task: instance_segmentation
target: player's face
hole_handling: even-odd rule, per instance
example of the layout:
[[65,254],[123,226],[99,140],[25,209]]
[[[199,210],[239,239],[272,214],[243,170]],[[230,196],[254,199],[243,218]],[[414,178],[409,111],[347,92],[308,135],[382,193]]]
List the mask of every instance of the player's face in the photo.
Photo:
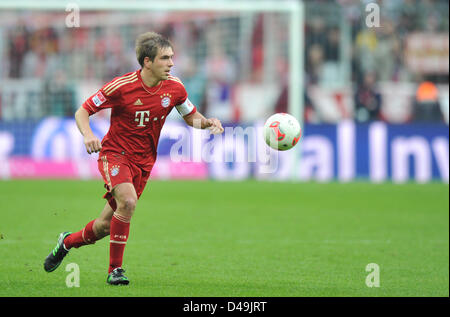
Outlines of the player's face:
[[151,65],[151,69],[154,76],[162,80],[167,80],[171,69],[174,65],[173,60],[174,53],[171,47],[165,47],[167,48],[158,49],[158,53],[153,62]]

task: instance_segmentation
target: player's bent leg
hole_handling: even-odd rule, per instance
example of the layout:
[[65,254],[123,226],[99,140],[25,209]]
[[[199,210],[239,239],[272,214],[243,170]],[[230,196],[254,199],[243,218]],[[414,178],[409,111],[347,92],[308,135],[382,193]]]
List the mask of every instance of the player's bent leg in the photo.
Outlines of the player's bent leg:
[[64,232],[59,235],[57,243],[55,247],[46,258],[44,262],[44,270],[48,272],[54,271],[61,263],[72,247],[78,248],[85,245],[92,244],[106,236],[110,234],[110,224],[112,216],[114,212],[108,202],[98,218],[89,222],[84,228],[79,231],[74,233],[68,232]]
[[110,234],[110,225],[112,217],[114,213],[114,211],[111,207],[109,203],[107,202],[103,210],[100,215],[95,221],[93,225],[93,230],[98,239],[101,239]]
[[117,185],[113,188],[112,193],[117,204],[117,208],[111,219],[110,228],[110,260],[108,272],[107,283],[113,285],[128,285],[129,281],[127,277],[123,274],[124,272],[121,266],[122,266],[124,250],[129,236],[130,221],[135,209],[137,200],[137,195],[133,183],[122,183]]

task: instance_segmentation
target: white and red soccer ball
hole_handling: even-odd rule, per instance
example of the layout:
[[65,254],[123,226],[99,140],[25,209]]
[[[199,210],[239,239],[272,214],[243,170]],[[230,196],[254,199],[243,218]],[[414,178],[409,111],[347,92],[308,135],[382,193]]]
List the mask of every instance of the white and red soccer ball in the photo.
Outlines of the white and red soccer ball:
[[277,113],[268,118],[264,126],[264,138],[266,143],[272,148],[276,150],[283,151],[288,150],[294,147],[298,142],[301,137],[301,133],[302,133],[300,125],[296,118],[286,113]]

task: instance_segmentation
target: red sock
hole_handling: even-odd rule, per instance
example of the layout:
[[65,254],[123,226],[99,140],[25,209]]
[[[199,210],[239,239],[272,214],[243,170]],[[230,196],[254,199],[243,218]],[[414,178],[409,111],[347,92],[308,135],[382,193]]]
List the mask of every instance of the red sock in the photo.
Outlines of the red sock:
[[73,247],[78,248],[81,246],[89,244],[93,244],[98,240],[93,230],[93,225],[95,221],[95,219],[90,222],[81,230],[77,232],[71,234],[67,237],[65,238],[64,243],[65,248],[68,250]]
[[124,251],[128,237],[129,233],[130,221],[131,217],[125,217],[116,213],[114,213],[111,220],[110,229],[110,256],[109,273],[113,271],[115,268],[123,266],[122,265]]

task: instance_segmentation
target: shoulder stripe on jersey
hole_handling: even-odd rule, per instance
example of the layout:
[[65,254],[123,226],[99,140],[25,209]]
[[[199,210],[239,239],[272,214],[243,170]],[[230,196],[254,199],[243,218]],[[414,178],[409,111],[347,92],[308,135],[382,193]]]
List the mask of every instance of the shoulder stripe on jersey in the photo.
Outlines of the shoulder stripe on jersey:
[[177,77],[170,75],[167,77],[170,79],[176,80],[181,82],[181,80]]
[[175,77],[168,77],[168,81],[169,80],[175,81],[183,85],[184,87],[184,85],[181,80]]
[[116,90],[120,87],[126,84],[132,83],[137,81],[138,80],[137,76],[136,78],[126,81],[122,82],[116,86],[112,88],[113,89],[108,92],[105,94],[109,96],[110,95]]
[[119,86],[123,83],[128,82],[132,80],[138,79],[137,78],[137,76],[133,76],[135,77],[129,77],[131,78],[121,80],[116,83],[103,91],[108,95],[113,91]]
[[136,78],[137,78],[137,74],[135,74],[129,77],[123,78],[117,81],[113,84],[109,86],[110,87],[104,89],[104,92],[108,94],[115,87],[120,84],[126,81],[132,80]]
[[125,80],[132,78],[132,77],[138,75],[135,72],[129,75],[120,77],[106,85],[104,88],[105,92],[107,90],[119,82]]
[[132,74],[122,76],[115,79],[106,85],[105,88],[106,89],[113,85],[119,81],[125,79],[127,79],[135,75],[136,73],[135,71],[134,73],[130,73]]

